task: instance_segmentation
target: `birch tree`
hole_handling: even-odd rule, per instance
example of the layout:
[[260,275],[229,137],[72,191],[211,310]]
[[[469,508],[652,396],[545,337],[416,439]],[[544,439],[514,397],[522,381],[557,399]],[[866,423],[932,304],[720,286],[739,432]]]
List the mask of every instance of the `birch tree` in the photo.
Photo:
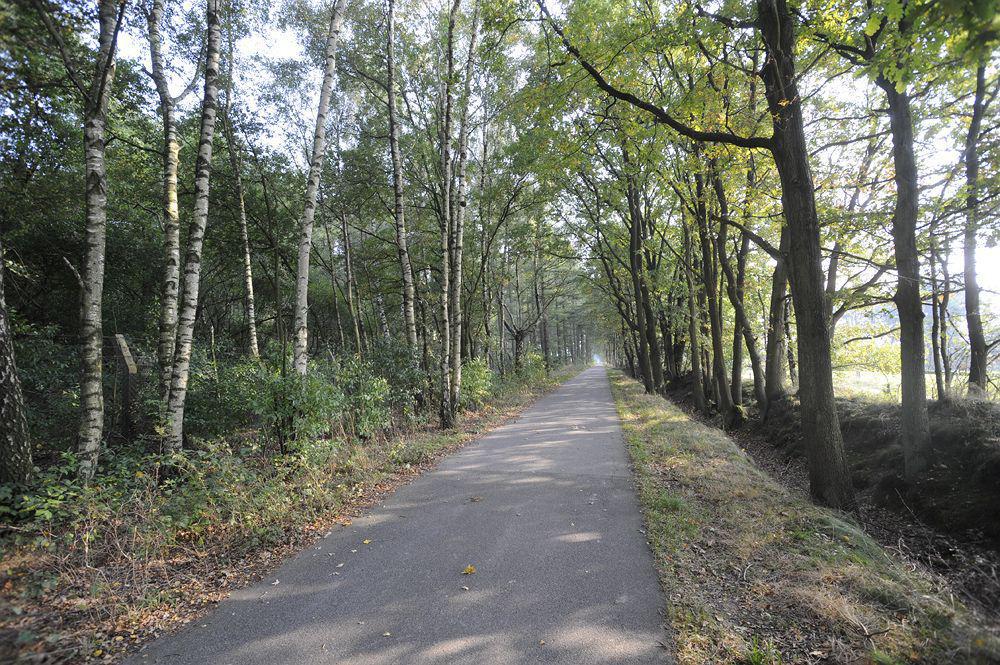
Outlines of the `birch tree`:
[[176,118],[176,107],[189,94],[198,79],[198,67],[190,83],[180,95],[174,96],[170,92],[163,50],[162,24],[165,13],[165,0],[153,0],[147,19],[147,34],[151,66],[148,73],[156,88],[163,131],[162,144],[162,176],[161,213],[162,217],[164,268],[161,284],[158,331],[157,358],[159,366],[161,395],[165,401],[169,393],[177,325],[180,260],[180,233],[178,209],[178,171],[180,146]]
[[25,412],[24,399],[15,361],[12,332],[4,292],[4,279],[5,263],[2,244],[0,244],[0,483],[23,483],[29,480],[33,471],[32,453]]
[[207,30],[204,92],[201,112],[200,133],[195,173],[195,206],[189,230],[184,266],[184,271],[170,388],[165,419],[164,450],[176,452],[183,447],[184,412],[188,386],[195,323],[198,307],[203,244],[208,218],[210,177],[217,108],[221,30],[220,29],[219,0],[206,0],[206,22]]
[[241,174],[237,136],[233,126],[232,107],[234,76],[235,44],[230,37],[229,50],[229,65],[226,86],[226,101],[222,120],[227,144],[229,160],[234,182],[237,207],[237,216],[242,249],[245,314],[247,319],[248,335],[248,351],[252,358],[259,358],[259,350],[253,277],[252,258],[248,230],[244,188]]
[[324,72],[313,139],[303,212],[300,218],[294,326],[294,371],[303,377],[308,371],[308,293],[313,224],[326,144],[326,120],[332,94],[333,80],[336,73],[336,53],[346,0],[337,0],[332,10],[326,39]]
[[96,469],[103,436],[104,419],[103,372],[103,300],[107,215],[107,178],[105,164],[105,150],[108,101],[115,73],[117,40],[123,19],[127,0],[100,0],[98,7],[98,34],[96,59],[92,66],[92,77],[86,85],[77,65],[71,61],[67,48],[48,8],[39,0],[35,0],[35,6],[50,36],[57,46],[70,80],[83,100],[85,172],[85,253],[83,275],[77,275],[81,291],[80,334],[81,341],[80,419],[77,438],[80,477],[85,480],[92,478]]
[[417,352],[417,331],[414,304],[415,294],[413,273],[408,246],[407,231],[404,210],[404,191],[401,154],[399,143],[399,126],[396,96],[395,35],[395,0],[388,0],[387,17],[386,58],[390,154],[392,166],[393,207],[397,251],[402,281],[403,311],[407,340],[411,353],[415,356]]

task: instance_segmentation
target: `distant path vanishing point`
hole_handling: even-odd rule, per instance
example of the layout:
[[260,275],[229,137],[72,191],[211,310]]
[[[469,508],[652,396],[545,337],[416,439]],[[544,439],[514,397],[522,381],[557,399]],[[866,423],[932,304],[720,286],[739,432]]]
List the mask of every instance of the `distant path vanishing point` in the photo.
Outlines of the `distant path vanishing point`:
[[[396,492],[379,506],[294,557],[258,584],[235,592],[209,615],[173,635],[162,637],[132,657],[130,663],[296,664],[319,663],[393,664],[398,663],[672,663],[662,616],[664,601],[642,526],[621,431],[605,368],[594,366],[535,403],[515,420],[474,442]],[[476,567],[473,574],[462,574],[469,565]]]

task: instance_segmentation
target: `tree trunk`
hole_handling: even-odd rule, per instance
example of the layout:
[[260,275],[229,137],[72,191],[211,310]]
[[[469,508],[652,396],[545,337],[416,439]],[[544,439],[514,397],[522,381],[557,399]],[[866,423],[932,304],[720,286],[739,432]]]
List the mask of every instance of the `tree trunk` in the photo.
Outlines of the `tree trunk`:
[[944,374],[942,362],[942,351],[940,342],[941,320],[938,304],[941,297],[941,293],[938,280],[936,239],[934,238],[936,223],[932,223],[930,232],[931,236],[931,247],[929,255],[930,261],[931,297],[932,326],[931,341],[933,363],[935,376],[936,394],[939,401],[949,399],[944,379]]
[[404,193],[401,156],[399,142],[399,132],[396,103],[395,62],[395,0],[388,0],[387,36],[386,49],[387,75],[387,98],[389,121],[389,137],[392,172],[394,204],[394,216],[397,252],[402,280],[402,290],[403,312],[408,344],[413,357],[416,358],[418,352],[416,319],[414,305],[415,292],[413,273],[408,247],[407,231],[404,212]]
[[229,68],[226,91],[226,101],[223,117],[223,128],[226,134],[230,166],[233,174],[237,204],[237,211],[243,258],[243,271],[245,314],[247,319],[248,341],[248,350],[252,358],[259,358],[259,350],[256,319],[256,314],[251,251],[249,239],[243,182],[241,175],[237,140],[231,117],[232,99],[233,73],[235,54],[235,46],[230,42]]
[[210,178],[218,89],[220,40],[219,0],[207,0],[206,22],[207,26],[207,48],[204,95],[202,107],[195,182],[195,205],[188,236],[188,244],[185,255],[183,288],[177,327],[177,335],[170,390],[165,419],[165,450],[175,452],[182,448],[185,403],[188,384],[195,322],[198,308],[202,251],[208,216]]
[[325,63],[312,147],[303,212],[300,220],[296,286],[295,315],[294,369],[301,377],[308,372],[308,293],[313,224],[326,144],[326,119],[332,94],[333,81],[336,71],[336,53],[346,0],[337,0],[331,14],[325,49]]
[[457,206],[450,210],[454,218],[451,238],[450,283],[450,297],[451,329],[450,334],[451,350],[450,369],[451,373],[450,398],[450,406],[454,413],[452,420],[456,419],[461,393],[462,363],[461,345],[463,325],[462,291],[464,236],[464,229],[467,206],[467,175],[469,120],[469,111],[472,78],[474,69],[478,34],[478,4],[472,19],[469,48],[464,75],[464,85],[458,142],[458,161],[455,188],[455,195]]
[[355,299],[354,278],[351,245],[346,215],[341,214],[342,241],[344,253],[346,298],[352,324],[355,351],[359,356],[363,355],[359,309],[356,305]]
[[825,298],[820,254],[819,229],[808,150],[804,135],[801,103],[795,71],[795,20],[785,0],[758,0],[758,25],[768,55],[762,72],[773,129],[771,147],[782,186],[782,203],[789,230],[790,251],[788,259],[792,294],[796,313],[800,371],[810,379],[800,383],[802,427],[808,446],[810,489],[815,501],[835,508],[852,509],[855,505],[834,396],[829,330],[825,315]]
[[2,244],[0,244],[0,483],[25,483],[30,479],[33,472],[32,452],[25,413],[24,399],[15,361],[13,338],[5,300],[4,283],[4,275],[5,263]]
[[628,219],[629,227],[629,269],[631,281],[635,315],[638,359],[645,391],[651,394],[656,392],[656,385],[654,379],[649,349],[648,338],[646,334],[646,323],[645,308],[642,303],[643,298],[640,274],[642,269],[640,253],[641,249],[640,231],[638,223],[631,214]]
[[964,284],[965,306],[970,348],[970,358],[968,382],[968,395],[975,397],[985,397],[988,380],[988,362],[987,347],[983,329],[976,261],[978,224],[979,220],[979,156],[978,147],[986,95],[985,64],[977,66],[976,81],[972,118],[966,138],[965,149],[966,185],[966,221],[964,229]]
[[695,287],[695,281],[692,267],[693,255],[691,238],[686,222],[683,226],[683,237],[685,257],[685,275],[688,291],[688,329],[690,341],[690,354],[692,369],[692,386],[696,407],[703,415],[708,413],[707,404],[702,382],[701,351],[699,334],[700,324],[698,313],[698,304]]
[[712,374],[718,408],[722,415],[726,428],[733,426],[738,420],[728,379],[724,356],[725,350],[717,289],[718,277],[715,269],[708,225],[708,213],[704,177],[699,171],[695,174],[696,190],[696,216],[698,235],[701,251],[702,275],[707,301],[712,349]]
[[917,167],[914,152],[913,126],[908,93],[898,91],[894,83],[881,78],[879,84],[887,94],[893,146],[894,176],[896,188],[896,198],[892,227],[893,242],[898,278],[895,300],[900,323],[901,385],[901,434],[904,456],[904,474],[907,482],[912,484],[926,467],[930,438],[926,399],[924,320],[923,304],[920,289],[921,278],[916,240],[919,195]]
[[786,224],[781,231],[779,247],[779,253],[773,273],[768,314],[768,326],[765,353],[765,396],[768,407],[775,401],[784,397],[787,393],[786,379],[784,370],[786,342],[783,322],[788,280],[787,265],[787,258],[789,247],[789,231]]
[[180,244],[177,184],[178,180],[179,145],[174,109],[177,100],[170,94],[163,61],[160,25],[164,11],[164,0],[153,0],[148,19],[148,37],[151,60],[150,75],[158,92],[161,119],[163,127],[162,168],[162,187],[161,202],[163,231],[164,271],[161,284],[158,344],[157,348],[160,382],[160,394],[165,403],[169,393],[177,325],[180,259]]
[[81,414],[78,433],[79,476],[88,481],[95,473],[103,435],[104,408],[102,368],[103,362],[103,332],[102,309],[105,264],[107,185],[105,165],[105,138],[107,106],[115,70],[115,48],[120,19],[118,3],[113,0],[101,0],[98,7],[99,29],[97,61],[89,88],[84,94],[84,139],[86,196],[85,258],[81,304],[81,375],[80,396]]
[[[746,234],[741,232],[741,241],[737,256],[737,265],[735,274],[730,264],[726,246],[729,214],[728,203],[722,179],[713,167],[712,173],[713,186],[719,205],[721,223],[717,244],[717,250],[719,261],[724,273],[727,293],[735,314],[733,348],[733,365],[731,387],[732,399],[735,405],[742,402],[742,351],[744,343],[751,363],[755,397],[762,413],[766,407],[766,399],[764,375],[761,365],[755,336],[745,310],[744,293],[746,258],[749,251],[750,237]],[[753,177],[749,176],[748,185],[753,186]]]
[[440,422],[443,429],[454,427],[456,413],[451,399],[453,374],[451,367],[451,332],[453,328],[451,306],[452,251],[453,243],[453,217],[451,207],[452,190],[451,147],[452,115],[452,87],[454,80],[454,33],[461,0],[454,0],[448,14],[446,45],[446,64],[445,79],[442,84],[440,146],[441,189],[440,194],[441,216],[440,220],[441,230],[440,242],[442,255],[440,307],[442,332],[440,366]]

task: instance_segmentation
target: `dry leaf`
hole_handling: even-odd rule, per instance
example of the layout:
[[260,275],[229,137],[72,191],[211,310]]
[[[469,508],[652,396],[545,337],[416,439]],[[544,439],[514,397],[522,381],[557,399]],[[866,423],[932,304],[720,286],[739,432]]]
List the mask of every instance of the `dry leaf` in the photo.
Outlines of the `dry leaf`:
[[463,569],[462,574],[467,575],[475,574],[476,570],[475,566],[470,564],[470,565],[466,566],[464,570]]

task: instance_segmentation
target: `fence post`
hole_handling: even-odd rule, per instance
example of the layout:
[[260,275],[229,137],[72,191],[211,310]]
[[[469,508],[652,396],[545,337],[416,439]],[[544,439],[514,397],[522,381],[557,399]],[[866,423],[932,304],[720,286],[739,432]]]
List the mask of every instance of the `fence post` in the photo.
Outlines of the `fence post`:
[[123,334],[114,334],[114,340],[115,354],[117,359],[119,379],[121,384],[121,397],[120,430],[124,439],[128,441],[132,439],[136,433],[137,414],[134,405],[138,387],[138,369]]

